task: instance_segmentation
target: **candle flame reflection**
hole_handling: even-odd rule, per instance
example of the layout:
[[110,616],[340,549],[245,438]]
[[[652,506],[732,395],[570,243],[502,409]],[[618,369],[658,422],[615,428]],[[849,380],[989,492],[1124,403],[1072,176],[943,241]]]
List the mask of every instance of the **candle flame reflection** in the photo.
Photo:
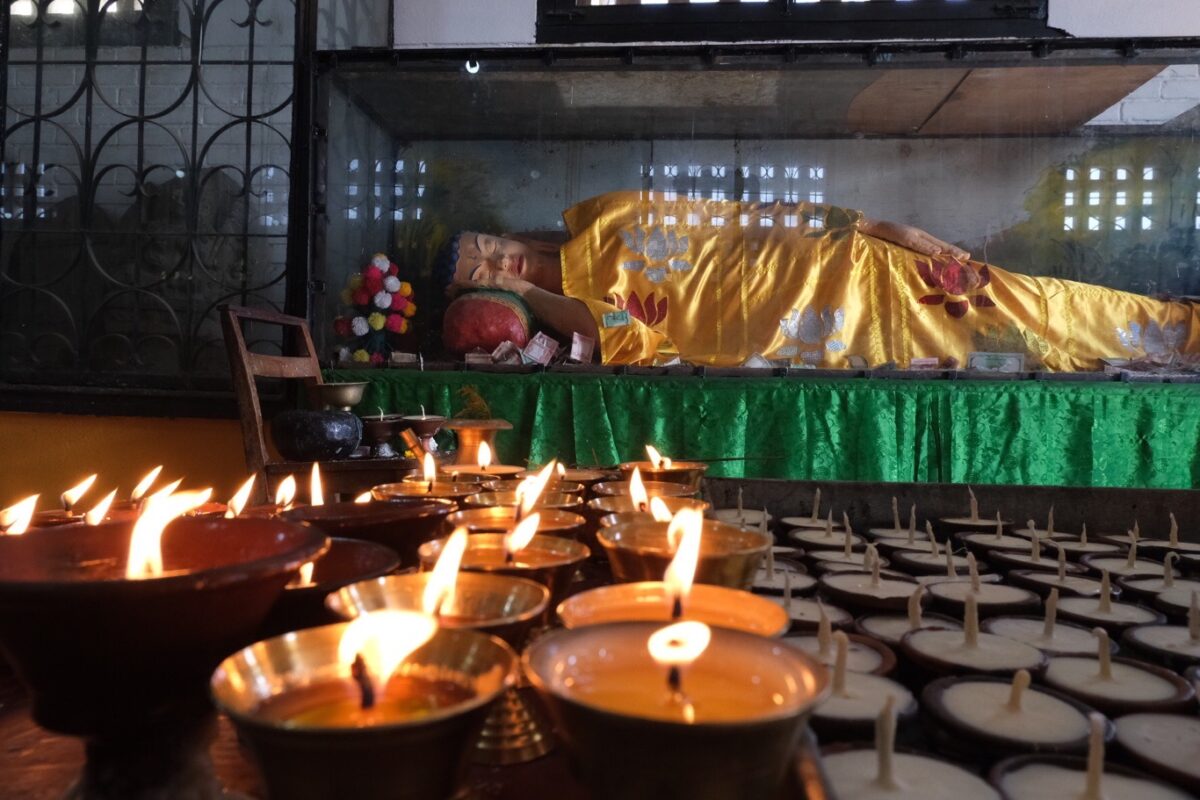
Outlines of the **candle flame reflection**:
[[380,694],[392,676],[408,656],[432,638],[437,632],[437,622],[433,617],[419,612],[394,609],[385,609],[361,615],[348,624],[339,642],[338,661],[352,676],[355,663],[360,662],[365,666],[366,676],[373,688],[376,696]]
[[241,513],[247,504],[257,476],[251,475],[240,487],[231,499],[229,500],[225,514],[225,518],[235,518]]
[[97,479],[97,474],[92,474],[84,479],[78,484],[63,492],[61,496],[61,500],[64,510],[71,511],[73,507],[91,487]]
[[299,569],[298,578],[290,583],[289,585],[293,587],[308,587],[313,585],[312,578],[315,566],[315,562],[305,562]]
[[90,510],[84,516],[85,523],[90,526],[96,525],[104,520],[111,505],[115,498],[117,490],[115,489],[104,497]]
[[661,455],[655,447],[651,445],[646,445],[645,448],[650,462],[655,470],[661,469],[670,469],[672,466],[672,459]]
[[442,611],[443,607],[453,596],[459,567],[468,543],[468,534],[466,528],[458,527],[445,542],[441,553],[430,574],[423,593],[422,606],[425,613],[436,616]]
[[492,463],[492,454],[490,445],[486,441],[480,443],[478,450],[477,463],[482,470],[486,470]]
[[670,522],[673,515],[666,503],[662,498],[658,497],[650,498],[649,508],[655,522]]
[[130,494],[130,500],[135,503],[142,499],[150,489],[161,473],[163,469],[163,465],[158,465],[148,472],[135,486]]
[[372,502],[373,498],[371,492],[367,491],[355,497],[354,502],[356,504],[366,504]]
[[649,500],[639,468],[635,467],[630,478],[629,485],[629,492],[632,504],[635,510],[643,512],[647,511],[649,507]]
[[39,498],[39,494],[33,494],[23,499],[15,504],[0,511],[0,534],[19,535],[26,532],[30,524]]
[[423,478],[431,486],[436,481],[437,473],[437,467],[436,462],[432,454],[427,452],[424,456],[423,461]]
[[125,576],[129,579],[135,579],[161,576],[164,572],[161,545],[161,538],[165,526],[175,518],[204,504],[210,497],[212,489],[184,492],[164,496],[152,495],[147,501],[146,506],[133,528]]
[[695,620],[676,623],[657,630],[648,638],[647,645],[650,656],[657,664],[668,668],[667,684],[671,697],[671,702],[679,706],[685,722],[692,725],[695,721],[695,708],[682,690],[682,669],[690,665],[705,652],[711,640],[711,629],[705,624]]
[[506,552],[512,557],[521,550],[528,546],[538,529],[541,516],[537,513],[533,513],[523,519],[509,532],[504,535],[504,544]]
[[310,479],[310,504],[315,506],[324,504],[322,480],[320,474],[319,464],[314,461]]
[[294,476],[289,474],[280,483],[277,488],[274,499],[276,507],[282,510],[287,510],[293,505],[297,491],[297,484]]

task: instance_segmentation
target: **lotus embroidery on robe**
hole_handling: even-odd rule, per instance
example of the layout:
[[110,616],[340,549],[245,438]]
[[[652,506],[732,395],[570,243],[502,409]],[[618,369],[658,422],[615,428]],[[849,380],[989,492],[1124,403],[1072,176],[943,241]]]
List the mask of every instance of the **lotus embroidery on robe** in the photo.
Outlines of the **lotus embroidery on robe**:
[[689,236],[663,226],[652,226],[648,228],[638,227],[620,231],[620,235],[627,248],[637,254],[640,258],[626,260],[621,263],[622,270],[641,272],[652,283],[663,283],[671,272],[682,272],[692,270],[693,264],[685,258],[689,245]]
[[918,273],[928,288],[941,291],[923,295],[917,302],[926,305],[942,305],[950,316],[957,319],[964,317],[973,304],[977,308],[995,307],[995,302],[981,291],[990,284],[990,275],[987,265],[981,266],[978,271],[969,263],[962,263],[955,259],[938,259],[932,258],[928,261],[916,260]]
[[789,345],[779,348],[777,354],[781,357],[792,357],[799,356],[807,363],[817,363],[821,361],[825,352],[839,352],[845,350],[845,343],[836,337],[840,334],[844,326],[845,317],[843,308],[833,309],[827,306],[819,313],[813,308],[795,309],[786,317],[780,319],[780,329],[783,336],[787,339],[801,342],[805,346]]

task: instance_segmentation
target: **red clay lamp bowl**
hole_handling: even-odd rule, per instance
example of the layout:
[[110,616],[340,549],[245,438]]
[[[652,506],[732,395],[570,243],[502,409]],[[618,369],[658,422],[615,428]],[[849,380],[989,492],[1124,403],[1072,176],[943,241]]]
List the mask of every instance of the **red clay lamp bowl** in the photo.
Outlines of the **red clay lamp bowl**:
[[412,497],[380,502],[360,503],[346,502],[295,508],[280,514],[286,521],[308,525],[332,537],[359,539],[383,545],[398,554],[402,568],[418,565],[417,548],[423,543],[441,536],[444,519],[458,507],[453,501],[432,497]]
[[294,575],[278,598],[260,632],[262,638],[322,625],[338,623],[343,620],[325,607],[324,600],[327,595],[349,584],[385,575],[398,569],[401,561],[395,551],[377,543],[359,539],[333,538],[327,551],[313,563],[311,575],[308,583],[303,583],[299,574]]
[[0,538],[0,647],[31,695],[33,718],[45,729],[86,738],[86,763],[67,796],[81,800],[145,800],[180,797],[208,800],[224,796],[211,768],[207,750],[215,731],[215,718],[207,691],[207,677],[224,656],[251,641],[281,591],[299,566],[320,556],[329,544],[322,533],[276,520],[181,518],[168,525],[162,535],[163,576],[127,580],[125,573],[133,524],[129,522],[67,527],[48,533]]

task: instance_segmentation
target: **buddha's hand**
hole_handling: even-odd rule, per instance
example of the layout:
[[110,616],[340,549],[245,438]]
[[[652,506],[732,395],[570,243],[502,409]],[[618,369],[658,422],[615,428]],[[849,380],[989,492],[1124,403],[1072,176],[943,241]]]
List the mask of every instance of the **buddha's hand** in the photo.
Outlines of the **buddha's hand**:
[[904,224],[870,219],[865,217],[858,223],[858,229],[862,232],[893,243],[926,256],[948,256],[964,262],[970,258],[970,254],[962,249],[943,241],[920,229]]
[[491,289],[508,291],[524,297],[534,285],[529,282],[500,271],[483,271],[473,280],[456,282],[450,288],[451,293],[456,295],[466,291],[477,289]]

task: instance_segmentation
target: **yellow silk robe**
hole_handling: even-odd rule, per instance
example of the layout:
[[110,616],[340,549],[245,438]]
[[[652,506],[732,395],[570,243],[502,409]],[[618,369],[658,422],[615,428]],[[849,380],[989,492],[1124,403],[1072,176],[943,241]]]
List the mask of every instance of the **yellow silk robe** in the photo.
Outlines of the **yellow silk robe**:
[[914,358],[931,357],[965,366],[969,352],[1025,352],[1027,366],[1055,370],[1098,370],[1099,359],[1200,352],[1200,329],[1194,307],[1076,282],[1016,274],[974,261],[962,265],[948,258],[930,258],[857,231],[860,213],[823,205],[675,199],[660,192],[614,192],[583,201],[563,214],[571,238],[561,249],[564,294],[585,302],[599,326],[601,358],[605,364],[654,364],[677,356],[686,362],[719,366],[740,365],[754,353],[795,363],[842,368],[848,355],[858,355],[873,365],[890,362],[906,367]]

